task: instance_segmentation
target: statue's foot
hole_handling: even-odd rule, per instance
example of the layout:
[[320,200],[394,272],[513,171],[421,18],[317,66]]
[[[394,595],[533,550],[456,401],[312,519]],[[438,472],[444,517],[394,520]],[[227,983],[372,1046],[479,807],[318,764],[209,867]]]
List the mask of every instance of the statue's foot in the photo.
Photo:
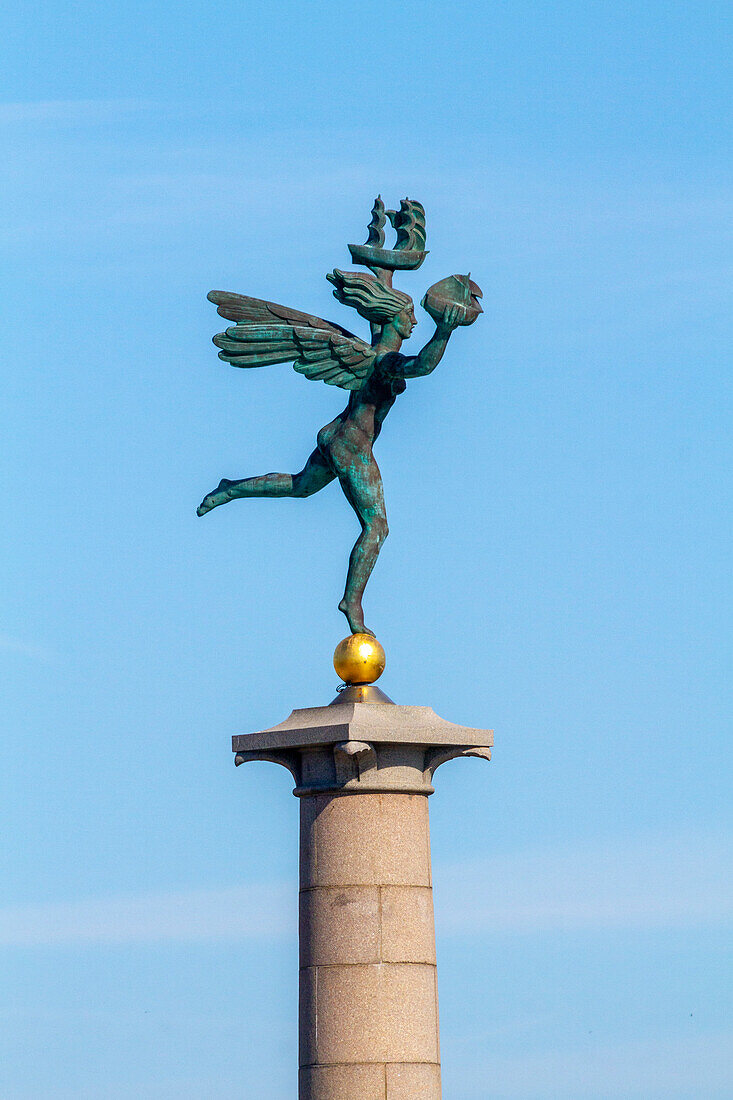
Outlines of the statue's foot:
[[344,597],[339,604],[339,609],[346,617],[352,633],[362,633],[370,635],[374,637],[374,632],[367,628],[364,623],[362,606],[359,604],[349,604]]
[[229,489],[233,482],[223,478],[216,489],[207,495],[197,509],[197,515],[202,516],[216,507],[227,502],[232,499]]

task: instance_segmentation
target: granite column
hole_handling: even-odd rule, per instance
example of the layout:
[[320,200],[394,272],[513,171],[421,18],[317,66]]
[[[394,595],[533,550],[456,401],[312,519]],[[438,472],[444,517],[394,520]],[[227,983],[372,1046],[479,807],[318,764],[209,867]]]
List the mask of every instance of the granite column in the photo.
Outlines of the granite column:
[[441,1100],[437,986],[428,807],[433,773],[440,764],[459,755],[490,757],[491,731],[469,729],[443,721],[430,708],[368,703],[345,703],[294,712],[284,724],[261,733],[233,738],[238,763],[261,758],[284,764],[294,775],[300,806],[300,1100]]

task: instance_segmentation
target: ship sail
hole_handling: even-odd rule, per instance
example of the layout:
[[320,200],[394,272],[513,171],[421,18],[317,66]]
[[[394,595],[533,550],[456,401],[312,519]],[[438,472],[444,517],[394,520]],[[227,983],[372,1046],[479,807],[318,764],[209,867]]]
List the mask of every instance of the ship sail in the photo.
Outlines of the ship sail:
[[423,251],[426,243],[425,210],[419,202],[405,198],[401,202],[399,211],[391,215],[391,221],[397,233],[395,249],[401,251]]
[[385,212],[385,207],[380,195],[376,197],[372,211],[372,218],[368,228],[368,237],[365,244],[379,247],[383,247],[385,240],[385,234],[384,229],[387,219]]
[[[363,245],[348,244],[353,262],[381,271],[414,270],[420,267],[427,254],[425,250],[426,237],[424,208],[419,202],[406,198],[402,200],[398,211],[385,209],[381,196],[377,196],[372,211],[367,240]],[[385,247],[385,228],[388,219],[395,231],[396,239],[393,247]]]

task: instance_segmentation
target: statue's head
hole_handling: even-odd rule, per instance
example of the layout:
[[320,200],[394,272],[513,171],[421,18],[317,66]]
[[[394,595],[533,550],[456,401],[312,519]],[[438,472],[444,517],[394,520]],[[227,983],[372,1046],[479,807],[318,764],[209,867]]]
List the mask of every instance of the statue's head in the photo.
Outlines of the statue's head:
[[385,285],[373,275],[356,272],[346,272],[337,269],[326,275],[327,279],[334,285],[333,293],[337,300],[356,309],[370,323],[380,326],[392,325],[402,339],[408,338],[417,322],[415,318],[413,302],[409,295]]
[[403,339],[408,339],[417,323],[417,320],[415,316],[413,303],[410,300],[410,304],[394,317],[391,322],[399,336]]

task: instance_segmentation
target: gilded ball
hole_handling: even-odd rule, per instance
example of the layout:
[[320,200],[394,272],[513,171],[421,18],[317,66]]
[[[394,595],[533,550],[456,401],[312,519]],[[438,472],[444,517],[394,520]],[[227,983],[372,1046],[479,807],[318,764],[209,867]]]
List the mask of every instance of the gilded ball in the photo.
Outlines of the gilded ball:
[[371,684],[379,678],[384,670],[386,662],[385,651],[377,639],[369,634],[356,633],[342,640],[335,649],[333,661],[335,670],[341,679],[348,684]]

